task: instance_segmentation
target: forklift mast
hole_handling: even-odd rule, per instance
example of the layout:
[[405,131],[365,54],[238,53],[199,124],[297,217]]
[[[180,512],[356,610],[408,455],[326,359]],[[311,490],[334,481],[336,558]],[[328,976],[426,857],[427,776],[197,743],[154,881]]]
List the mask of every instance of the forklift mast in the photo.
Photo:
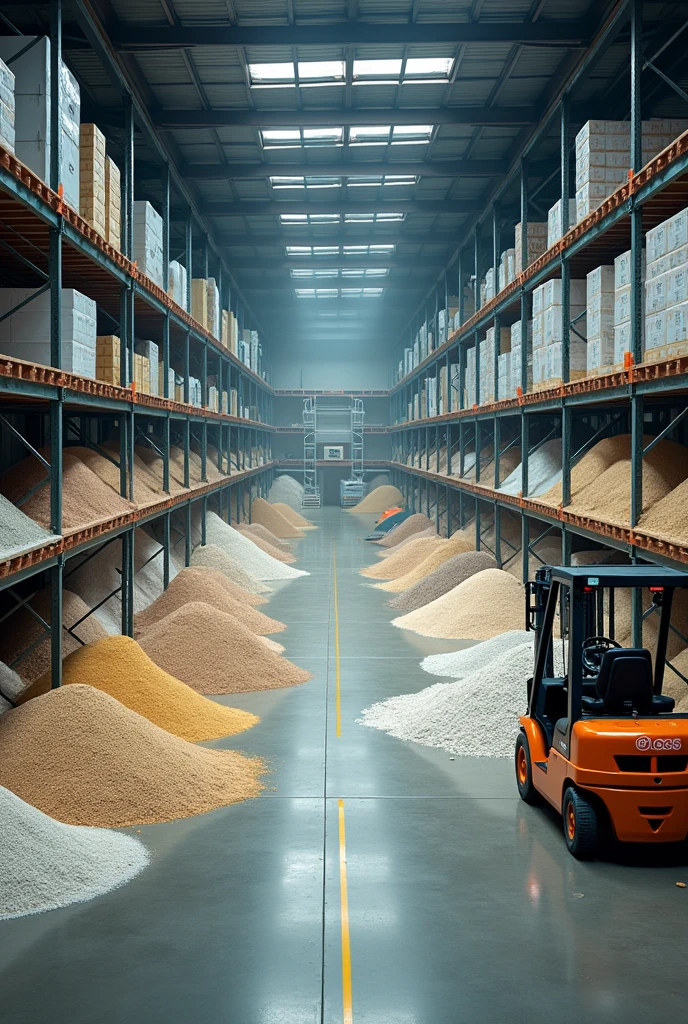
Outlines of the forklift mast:
[[[527,581],[525,595],[526,604],[525,627],[527,631],[531,630],[535,633],[534,654],[537,662],[537,654],[541,638],[546,608],[551,588],[551,567],[545,566],[536,570],[534,581]],[[553,663],[551,636],[546,657],[544,676],[549,677],[553,676]]]

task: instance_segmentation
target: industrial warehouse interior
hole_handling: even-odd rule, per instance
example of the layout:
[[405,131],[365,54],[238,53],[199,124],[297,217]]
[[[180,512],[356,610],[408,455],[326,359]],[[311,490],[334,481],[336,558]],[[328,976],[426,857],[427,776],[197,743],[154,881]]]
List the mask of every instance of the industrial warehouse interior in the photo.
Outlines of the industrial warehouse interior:
[[9,1024],[538,1024],[673,1024],[686,1018],[682,978],[688,926],[688,610],[688,3],[630,0],[346,0],[0,0],[0,1017]]

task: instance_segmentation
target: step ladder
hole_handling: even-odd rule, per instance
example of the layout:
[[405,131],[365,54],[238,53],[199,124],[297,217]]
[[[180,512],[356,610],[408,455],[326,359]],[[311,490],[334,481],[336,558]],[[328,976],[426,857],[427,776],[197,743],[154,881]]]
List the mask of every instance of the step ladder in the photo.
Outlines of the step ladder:
[[317,429],[317,405],[316,396],[304,399],[303,418],[304,431],[303,452],[303,477],[304,491],[302,499],[302,508],[321,508],[320,492],[317,482],[316,447]]
[[363,433],[364,421],[364,410],[362,398],[352,398],[352,403],[350,407],[350,449],[352,466],[351,471],[351,477],[347,480],[340,480],[340,507],[349,508],[354,506],[365,496],[364,469],[363,465],[364,451],[364,437]]

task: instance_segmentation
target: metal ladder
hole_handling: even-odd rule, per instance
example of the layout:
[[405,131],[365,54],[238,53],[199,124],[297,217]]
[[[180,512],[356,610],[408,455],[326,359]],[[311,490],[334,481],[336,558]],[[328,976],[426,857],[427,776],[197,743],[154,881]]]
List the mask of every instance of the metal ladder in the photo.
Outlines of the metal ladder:
[[302,499],[302,507],[319,508],[321,503],[319,488],[317,484],[316,446],[317,432],[317,400],[314,396],[304,399],[303,418],[304,431],[303,454],[303,473],[304,493]]
[[350,409],[350,447],[352,467],[350,480],[340,480],[340,505],[345,508],[354,506],[365,496],[364,471],[364,437],[363,433],[364,415],[364,408],[362,398],[352,398]]

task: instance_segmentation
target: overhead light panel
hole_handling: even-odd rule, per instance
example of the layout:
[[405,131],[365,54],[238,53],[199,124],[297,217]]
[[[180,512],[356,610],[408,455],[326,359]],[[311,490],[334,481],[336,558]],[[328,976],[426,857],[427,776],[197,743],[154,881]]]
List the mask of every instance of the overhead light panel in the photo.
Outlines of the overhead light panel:
[[293,225],[310,224],[339,223],[341,218],[339,214],[279,214],[281,224],[286,226]]
[[333,61],[298,61],[298,78],[301,84],[336,84],[344,82],[345,72],[344,61],[337,60]]
[[344,214],[345,223],[385,223],[400,222],[405,219],[405,214],[393,212],[379,212],[373,213]]

